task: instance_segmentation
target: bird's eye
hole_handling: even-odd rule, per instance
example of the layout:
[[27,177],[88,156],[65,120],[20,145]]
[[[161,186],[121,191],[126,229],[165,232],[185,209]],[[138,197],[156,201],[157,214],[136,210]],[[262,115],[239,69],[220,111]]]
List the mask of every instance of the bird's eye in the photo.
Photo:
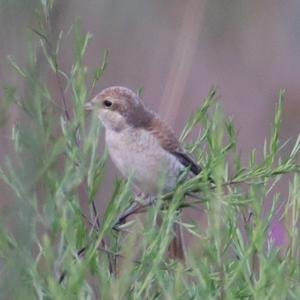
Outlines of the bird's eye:
[[111,107],[113,103],[112,102],[108,100],[104,100],[103,105],[104,103],[104,106],[108,108]]

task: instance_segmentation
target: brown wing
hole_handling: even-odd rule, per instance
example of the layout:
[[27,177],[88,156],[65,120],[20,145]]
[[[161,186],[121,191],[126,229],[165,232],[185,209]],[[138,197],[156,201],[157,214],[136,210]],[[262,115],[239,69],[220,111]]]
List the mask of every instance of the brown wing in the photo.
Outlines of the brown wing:
[[189,167],[191,171],[196,175],[200,173],[202,169],[189,155],[184,152],[180,144],[173,131],[162,121],[158,117],[154,117],[149,125],[147,129],[157,138],[161,146],[167,151],[176,157],[185,167]]
[[186,167],[189,167],[191,171],[194,175],[198,175],[202,170],[202,168],[187,154],[183,152],[179,152],[175,151],[176,152],[170,152],[175,156],[176,156],[179,161]]

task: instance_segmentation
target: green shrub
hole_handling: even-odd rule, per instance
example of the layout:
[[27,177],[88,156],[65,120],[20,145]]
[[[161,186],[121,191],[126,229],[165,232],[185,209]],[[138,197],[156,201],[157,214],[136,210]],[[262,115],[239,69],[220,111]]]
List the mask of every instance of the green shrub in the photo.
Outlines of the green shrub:
[[[239,155],[237,134],[232,120],[225,117],[215,91],[211,91],[199,110],[192,116],[183,131],[181,139],[186,149],[194,155],[204,168],[203,172],[196,177],[180,184],[172,195],[161,195],[155,205],[149,208],[144,221],[134,220],[116,230],[115,225],[119,215],[129,204],[132,199],[129,183],[116,179],[113,195],[101,220],[94,205],[106,171],[107,153],[100,155],[99,144],[102,128],[95,116],[87,121],[83,105],[92,94],[95,86],[104,73],[107,63],[107,50],[101,66],[92,73],[85,67],[83,59],[92,35],[82,33],[79,23],[74,27],[74,63],[69,73],[61,70],[59,62],[60,44],[65,35],[61,32],[55,40],[49,31],[48,16],[51,12],[51,5],[42,0],[43,5],[38,28],[33,30],[34,35],[27,68],[22,68],[10,57],[9,62],[25,83],[25,92],[21,94],[12,86],[5,86],[4,102],[7,111],[13,104],[19,107],[19,120],[12,128],[11,142],[13,150],[1,164],[0,177],[10,188],[14,199],[9,211],[1,213],[0,242],[0,295],[6,299],[216,299],[299,299],[299,243],[298,228],[300,191],[299,168],[296,162],[300,146],[299,136],[286,159],[281,158],[282,149],[287,143],[280,142],[280,130],[285,93],[281,90],[270,139],[265,143],[263,157],[259,162],[254,150],[247,165],[242,164]],[[178,222],[177,211],[186,207],[197,210],[200,206],[207,216],[208,226],[204,227],[193,221],[181,225],[193,238],[193,242],[189,247],[185,263],[168,259],[166,254],[172,235],[172,223]],[[271,222],[276,217],[287,224],[287,245],[280,247],[275,244],[270,233]],[[55,79],[55,87],[50,85],[45,74],[40,69],[40,59],[46,61]],[[284,197],[275,191],[285,175],[289,180],[289,196]],[[79,203],[82,197],[88,200],[91,208],[89,217],[83,214]],[[191,131],[199,131],[198,137],[194,142],[187,143]],[[266,211],[266,199],[272,199],[271,208]],[[184,196],[191,193],[198,195],[200,199]],[[161,226],[156,226],[156,220],[162,215]],[[209,177],[214,178],[215,185],[210,182]]]

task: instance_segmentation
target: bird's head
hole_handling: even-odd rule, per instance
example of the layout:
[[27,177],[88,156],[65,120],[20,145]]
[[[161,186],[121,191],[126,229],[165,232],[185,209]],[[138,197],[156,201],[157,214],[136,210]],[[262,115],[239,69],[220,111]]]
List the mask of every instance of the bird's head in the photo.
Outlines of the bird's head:
[[152,118],[152,113],[145,108],[140,99],[138,95],[131,90],[125,87],[114,86],[105,89],[102,91],[95,97],[91,100],[85,104],[85,109],[94,111],[105,127],[107,129],[111,130],[120,131],[126,128],[131,127],[141,127],[145,126],[149,123]]

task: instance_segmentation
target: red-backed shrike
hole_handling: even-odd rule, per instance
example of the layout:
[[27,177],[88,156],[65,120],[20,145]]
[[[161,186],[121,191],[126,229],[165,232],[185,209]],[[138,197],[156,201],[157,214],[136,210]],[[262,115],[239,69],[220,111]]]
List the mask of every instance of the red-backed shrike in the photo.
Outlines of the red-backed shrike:
[[[189,176],[197,175],[201,170],[198,164],[185,152],[171,129],[157,114],[145,107],[138,95],[126,87],[113,86],[105,89],[85,105],[86,110],[93,110],[101,121],[105,128],[105,137],[107,146],[111,159],[126,179],[130,178],[137,189],[148,196],[155,197],[161,190],[161,179],[163,179],[163,186],[162,193],[168,193],[175,189],[178,177],[186,168],[189,168]],[[173,256],[182,258],[184,254],[182,239],[178,226],[175,225],[175,235],[178,234],[173,242]]]

